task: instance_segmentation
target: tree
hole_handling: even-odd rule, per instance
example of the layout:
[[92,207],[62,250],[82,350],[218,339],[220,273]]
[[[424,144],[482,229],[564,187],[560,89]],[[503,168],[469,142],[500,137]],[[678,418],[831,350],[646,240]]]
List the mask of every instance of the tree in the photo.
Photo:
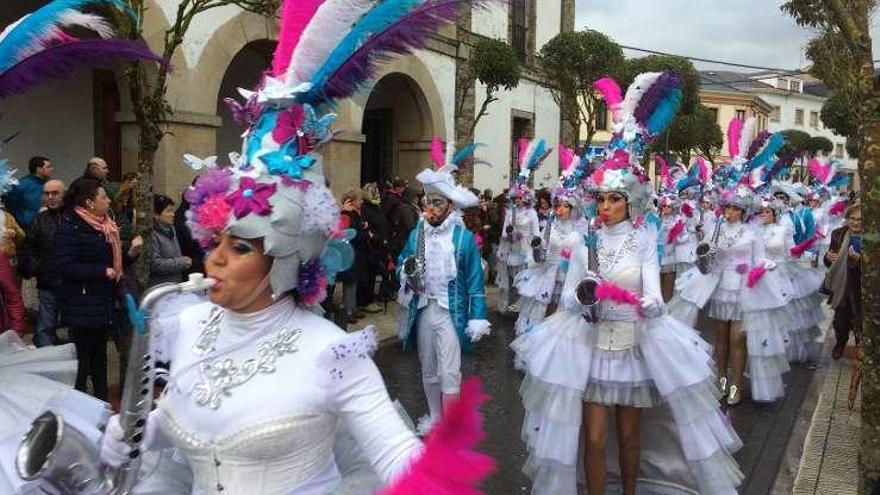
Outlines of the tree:
[[656,151],[671,151],[677,153],[684,163],[690,163],[691,154],[695,153],[703,156],[712,161],[723,146],[723,133],[715,118],[714,114],[705,106],[698,104],[696,111],[689,115],[683,115],[675,119],[665,133],[659,136],[652,147]]
[[813,136],[808,141],[805,150],[810,157],[814,157],[820,154],[829,154],[835,149],[832,141],[825,137],[821,136]]
[[[137,168],[139,183],[137,202],[138,222],[138,233],[148,240],[152,227],[152,206],[154,167],[155,157],[161,141],[166,134],[166,123],[173,110],[166,99],[169,72],[157,70],[143,63],[130,64],[126,71],[129,96],[138,129],[138,149]],[[247,11],[265,15],[274,15],[281,0],[179,0],[175,18],[164,34],[162,56],[169,62],[180,47],[194,19],[201,14],[222,6],[235,5]],[[148,278],[149,252],[139,257],[136,271],[140,282],[146,285]],[[129,7],[138,14],[138,19],[144,19],[146,0],[125,0]],[[126,35],[132,39],[142,38],[143,24],[127,22]]]
[[460,92],[459,97],[457,115],[462,115],[465,104],[476,80],[485,85],[485,97],[464,138],[464,143],[472,142],[477,123],[488,114],[488,108],[490,104],[498,100],[496,94],[500,89],[509,90],[517,88],[521,74],[521,67],[513,48],[505,41],[495,39],[483,38],[475,45],[472,56],[468,64],[467,78],[463,83],[464,90]]
[[862,333],[863,369],[861,423],[859,455],[860,477],[860,493],[869,493],[880,474],[880,230],[880,118],[880,81],[874,70],[870,24],[877,7],[877,0],[788,0],[781,7],[800,24],[816,31],[818,35],[808,43],[807,54],[812,63],[811,73],[823,81],[842,103],[833,113],[849,115],[836,121],[851,126],[849,137],[855,139],[859,147],[860,194],[863,212],[862,219]]
[[795,129],[789,129],[781,131],[785,139],[785,144],[780,153],[782,155],[793,155],[801,159],[807,152],[808,145],[811,137],[807,132]]
[[585,131],[584,142],[589,145],[596,131],[596,123],[600,109],[605,108],[592,86],[593,82],[605,76],[615,76],[619,74],[624,62],[623,52],[619,45],[605,35],[597,31],[587,30],[559,33],[542,47],[538,56],[539,66],[550,83],[551,95],[560,108],[563,117],[575,127],[576,144],[581,141],[581,128]]
[[[849,152],[852,157],[858,157],[857,147],[859,143],[856,136],[857,132],[858,124],[853,120],[854,118],[846,101],[841,95],[836,94],[832,94],[825,102],[822,107],[820,117],[824,125],[839,135],[847,137],[848,143],[852,138],[855,149],[855,152]],[[848,151],[852,148],[848,145]]]

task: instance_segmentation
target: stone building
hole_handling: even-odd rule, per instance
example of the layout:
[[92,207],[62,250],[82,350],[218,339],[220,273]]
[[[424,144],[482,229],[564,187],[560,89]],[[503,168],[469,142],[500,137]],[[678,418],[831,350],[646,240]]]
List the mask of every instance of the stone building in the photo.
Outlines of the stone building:
[[[325,152],[326,168],[336,191],[399,175],[410,178],[428,164],[430,141],[435,135],[450,139],[462,136],[484,91],[478,83],[458,115],[455,108],[459,85],[472,45],[481,35],[508,40],[526,66],[519,88],[502,93],[476,128],[475,141],[487,144],[479,154],[493,165],[476,167],[472,177],[473,186],[498,192],[507,184],[516,147],[511,144],[520,136],[545,138],[553,145],[560,140],[562,124],[559,111],[535,66],[535,52],[562,29],[574,29],[574,0],[515,0],[508,6],[475,11],[431,37],[430,47],[382,66],[376,83],[351,99],[340,102],[335,128],[342,131]],[[167,123],[168,135],[162,142],[156,161],[155,191],[177,195],[193,176],[181,163],[183,153],[221,156],[239,149],[241,130],[232,120],[222,98],[236,95],[236,87],[252,88],[270,61],[278,22],[229,6],[212,9],[196,17],[181,48],[173,59],[167,99],[174,111]],[[3,153],[24,173],[28,157],[39,154],[53,158],[59,176],[68,180],[80,175],[86,159],[94,153],[108,158],[113,179],[136,168],[137,136],[121,70],[79,71],[66,80],[46,83],[31,92],[0,101],[0,134],[22,131]],[[160,52],[165,32],[175,16],[178,0],[147,0],[144,37],[151,47]],[[6,25],[48,0],[18,0],[0,5],[0,24]],[[546,185],[558,171],[554,154],[536,175],[536,185]]]

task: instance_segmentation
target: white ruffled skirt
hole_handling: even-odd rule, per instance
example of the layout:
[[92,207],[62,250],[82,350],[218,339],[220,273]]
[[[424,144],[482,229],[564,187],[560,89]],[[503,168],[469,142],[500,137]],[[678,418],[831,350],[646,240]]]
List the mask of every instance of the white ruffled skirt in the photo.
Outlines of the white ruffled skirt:
[[0,335],[0,494],[42,493],[37,482],[26,482],[18,476],[15,466],[16,455],[21,441],[34,419],[47,410],[51,410],[61,415],[68,424],[83,433],[97,451],[101,436],[100,428],[105,424],[110,415],[108,404],[73,389],[77,367],[76,353],[73,344],[35,348],[26,346],[13,331],[8,331]]
[[[743,477],[732,455],[743,444],[720,410],[709,346],[694,330],[667,316],[646,320],[638,329],[638,345],[623,351],[602,351],[595,347],[596,327],[588,323],[576,311],[559,311],[511,344],[526,375],[520,390],[526,412],[522,433],[529,455],[523,471],[533,480],[532,494],[573,495],[577,493],[577,471],[582,458],[578,452],[584,401],[642,407],[641,456],[639,487],[649,493],[693,493],[734,494]],[[610,435],[606,451],[610,485],[620,478],[615,452],[615,435]]]
[[562,282],[559,278],[564,272],[560,270],[558,263],[550,261],[522,270],[516,275],[514,284],[520,297],[517,303],[519,307],[519,315],[515,324],[517,335],[524,333],[543,321],[546,315],[547,307],[554,302],[558,302],[561,292]]
[[804,362],[814,360],[818,357],[821,351],[821,344],[818,340],[821,334],[820,326],[825,318],[822,308],[823,296],[818,292],[824,280],[824,275],[822,271],[800,262],[794,261],[782,264],[777,269],[790,279],[794,291],[792,299],[786,307],[787,317],[791,323],[785,335],[785,343],[789,361],[794,362]]

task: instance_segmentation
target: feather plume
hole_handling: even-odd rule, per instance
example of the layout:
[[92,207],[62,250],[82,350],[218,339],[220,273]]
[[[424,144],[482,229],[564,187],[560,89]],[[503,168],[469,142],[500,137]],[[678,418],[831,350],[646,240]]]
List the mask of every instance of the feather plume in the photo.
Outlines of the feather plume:
[[280,12],[280,34],[278,44],[273,56],[272,75],[278,77],[287,72],[294,51],[306,27],[314,16],[324,0],[285,0]]
[[683,220],[678,220],[670,229],[667,235],[666,244],[670,245],[675,244],[677,240],[681,235],[684,231],[685,226]]
[[810,249],[818,240],[824,237],[821,233],[817,232],[813,236],[794,246],[790,249],[790,253],[793,257],[797,258],[801,257],[803,253]]
[[747,153],[746,158],[749,159],[753,159],[767,142],[771,135],[770,131],[762,130],[752,142]]
[[462,148],[455,153],[452,158],[451,162],[456,165],[459,166],[465,163],[470,159],[473,159],[476,149],[482,144],[476,143],[471,143]]
[[434,163],[436,168],[442,168],[445,164],[445,146],[443,142],[440,138],[435,136],[432,140],[431,147],[431,158]]
[[95,39],[57,45],[27,58],[0,74],[0,100],[12,94],[24,92],[47,78],[62,77],[69,74],[77,65],[104,66],[117,60],[143,60],[157,62],[167,69],[167,62],[159,56],[155,54],[141,41]]
[[833,204],[829,209],[829,214],[833,216],[837,216],[842,215],[845,211],[847,207],[847,202],[844,200],[840,200]]
[[755,117],[748,117],[742,127],[740,138],[738,145],[738,154],[733,156],[744,158],[743,154],[748,152],[751,142],[755,136],[757,123]]
[[634,306],[639,316],[643,316],[643,311],[641,307],[641,302],[636,294],[626,289],[608,281],[601,281],[595,289],[595,298],[601,301],[609,301]]
[[314,85],[302,101],[310,102],[347,97],[357,91],[364,82],[372,76],[378,63],[387,61],[392,54],[406,54],[425,47],[429,36],[445,24],[457,18],[459,6],[474,4],[474,0],[385,0],[368,12],[329,55],[326,62],[315,73],[311,81]]
[[813,158],[808,162],[807,167],[810,173],[819,183],[823,185],[827,183],[833,167],[831,163],[823,163],[819,159]]
[[654,154],[654,159],[655,163],[659,165],[659,171],[662,185],[667,189],[671,190],[674,186],[673,178],[671,176],[668,163],[662,155],[658,154]]
[[113,29],[107,21],[99,15],[83,13],[75,10],[67,10],[59,19],[59,24],[65,27],[78,27],[87,29],[92,31],[102,38],[111,38],[114,34]]
[[[86,6],[99,4],[115,6],[133,16],[129,7],[121,0],[55,0],[23,18],[7,31],[0,46],[0,72],[7,70],[29,56],[43,50],[51,40],[56,39],[64,22],[74,22],[78,20],[87,24],[94,24],[93,17],[78,18],[74,12]],[[102,26],[99,31],[103,30]]]
[[762,180],[766,183],[770,182],[778,175],[789,168],[793,164],[796,159],[796,156],[792,154],[786,154],[777,158],[776,162],[771,167],[767,167]]
[[573,166],[576,162],[575,157],[576,156],[572,149],[560,144],[558,148],[559,163],[560,169],[562,175],[569,175],[573,170]]
[[762,263],[751,270],[748,274],[746,284],[747,288],[753,288],[764,274],[766,273],[766,266]]
[[781,150],[785,143],[785,138],[781,132],[778,132],[771,135],[766,145],[758,154],[751,159],[751,167],[758,167],[768,165],[772,161],[774,156]]
[[697,168],[697,176],[701,183],[705,183],[711,178],[712,174],[712,170],[708,163],[706,159],[698,155],[693,166]]
[[644,94],[663,73],[657,72],[650,72],[637,75],[632,83],[627,90],[623,101],[621,105],[621,118],[625,119],[630,116],[634,115],[635,110]]
[[612,117],[614,122],[620,121],[621,105],[623,98],[621,89],[617,82],[612,77],[603,77],[593,83],[593,87],[602,95],[608,109],[612,111]]
[[344,37],[350,32],[361,17],[378,3],[378,0],[325,0],[319,7],[302,33],[290,59],[285,78],[286,82],[291,85],[312,80],[313,76],[319,67],[326,61],[328,56]]
[[430,431],[421,453],[411,464],[407,470],[388,487],[379,491],[377,495],[399,495],[422,494],[445,495],[475,495],[481,493],[476,487],[495,469],[495,462],[491,457],[475,450],[475,446],[482,441],[485,435],[483,431],[483,419],[479,411],[480,405],[489,400],[478,378],[469,378],[462,383],[460,396],[444,413],[442,418]]
[[738,156],[740,151],[740,142],[742,134],[744,122],[738,118],[734,118],[729,122],[727,135],[728,137],[728,151],[730,156],[733,157]]
[[850,182],[850,178],[847,174],[837,173],[826,185],[827,187],[832,188],[842,188],[847,186]]
[[532,171],[537,169],[540,164],[549,154],[552,150],[548,150],[544,139],[540,139],[534,147],[527,163],[527,168]]
[[645,91],[637,104],[633,114],[636,120],[647,130],[650,135],[656,135],[662,132],[671,122],[677,112],[680,105],[682,96],[681,89],[681,77],[676,73],[669,70],[660,74],[649,88]]
[[683,202],[680,208],[681,212],[685,217],[689,218],[693,218],[694,214],[693,208],[692,208],[690,203],[686,202]]
[[689,175],[677,181],[675,185],[677,191],[682,191],[690,187],[697,186],[700,184],[697,177]]

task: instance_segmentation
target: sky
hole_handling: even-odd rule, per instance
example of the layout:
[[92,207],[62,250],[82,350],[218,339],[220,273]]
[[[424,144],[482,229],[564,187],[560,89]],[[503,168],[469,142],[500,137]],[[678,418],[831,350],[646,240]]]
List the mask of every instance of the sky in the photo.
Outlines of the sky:
[[[576,0],[576,29],[589,28],[605,33],[618,44],[697,57],[761,66],[788,69],[802,68],[808,64],[804,52],[804,46],[814,33],[797,25],[793,18],[780,10],[781,0]],[[875,17],[872,27],[874,59],[880,59],[880,23]],[[694,62],[698,69],[725,69],[720,65],[710,65]],[[627,57],[646,55],[637,52],[625,51]],[[727,70],[748,70],[729,67]]]

